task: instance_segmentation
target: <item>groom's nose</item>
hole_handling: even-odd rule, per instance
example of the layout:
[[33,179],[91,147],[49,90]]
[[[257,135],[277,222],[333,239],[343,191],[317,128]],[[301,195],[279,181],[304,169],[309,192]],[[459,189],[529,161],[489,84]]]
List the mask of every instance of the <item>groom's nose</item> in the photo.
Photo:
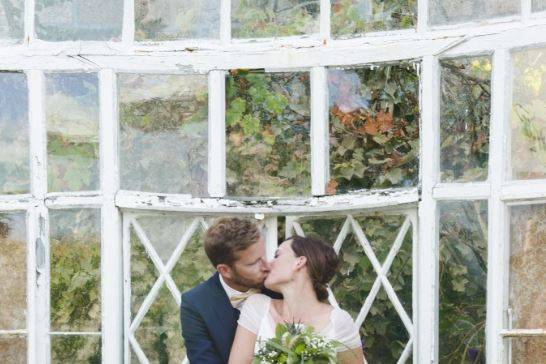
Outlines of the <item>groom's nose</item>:
[[262,261],[261,267],[263,271],[269,272],[270,268],[270,264],[268,260],[266,258],[262,258],[262,259],[261,263]]

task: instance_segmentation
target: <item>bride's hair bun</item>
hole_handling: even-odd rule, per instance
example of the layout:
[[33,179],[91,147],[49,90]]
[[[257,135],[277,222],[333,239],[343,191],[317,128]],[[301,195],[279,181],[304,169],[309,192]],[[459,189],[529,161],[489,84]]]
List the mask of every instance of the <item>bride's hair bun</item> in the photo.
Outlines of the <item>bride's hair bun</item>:
[[313,287],[319,301],[326,301],[328,297],[327,285],[336,273],[339,263],[339,259],[333,247],[316,237],[310,237],[292,236],[291,248],[297,256],[305,256],[307,260],[308,273],[313,283]]

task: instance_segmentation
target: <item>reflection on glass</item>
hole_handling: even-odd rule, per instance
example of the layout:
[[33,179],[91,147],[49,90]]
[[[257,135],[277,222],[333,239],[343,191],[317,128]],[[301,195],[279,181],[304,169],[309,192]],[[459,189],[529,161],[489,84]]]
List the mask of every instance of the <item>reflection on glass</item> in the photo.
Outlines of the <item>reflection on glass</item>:
[[540,336],[536,337],[526,337],[510,338],[504,341],[510,346],[511,357],[510,364],[520,364],[543,363],[546,356],[546,336]]
[[30,187],[29,172],[28,100],[26,77],[24,73],[16,73],[0,72],[0,149],[9,153],[0,153],[0,194],[12,194],[29,192]]
[[180,310],[176,302],[174,296],[164,284],[135,333],[135,337],[148,359],[152,363],[181,363],[185,356],[185,349],[183,339],[181,335],[180,318],[179,314]]
[[489,129],[491,106],[491,62],[489,57],[476,57],[445,60],[441,61],[441,176],[442,182],[458,182],[481,181],[487,179],[488,167],[487,169],[489,150]]
[[513,73],[511,127],[511,155],[512,179],[535,179],[546,178],[546,115],[544,111],[546,107],[546,47],[521,51],[513,54]]
[[49,41],[94,40],[98,41],[119,40],[121,37],[123,14],[123,0],[63,0],[59,1],[41,0],[36,0],[36,14],[35,18],[36,26],[36,33],[38,38]]
[[26,265],[27,254],[26,251],[26,236],[25,213],[0,213],[0,308],[0,330],[17,330],[26,329],[27,288]]
[[27,364],[27,342],[26,337],[22,336],[18,337],[8,336],[0,336],[0,363],[19,364]]
[[430,0],[429,23],[433,25],[440,25],[465,22],[477,20],[483,20],[491,18],[518,14],[520,11],[520,2],[512,0]]
[[331,17],[332,21],[331,26],[333,36],[337,38],[345,36],[353,36],[368,32],[393,30],[397,29],[414,28],[417,22],[417,0],[333,0],[331,3]]
[[537,328],[546,329],[546,271],[546,204],[511,207],[510,260],[510,291],[509,300],[512,311],[512,318],[511,327],[519,329],[528,329]]
[[118,80],[120,131],[120,157],[121,189],[169,193],[184,193],[199,196],[206,195],[207,184],[208,83],[206,75],[194,75],[120,74]]
[[542,11],[546,10],[546,0],[532,0],[532,10],[533,12]]
[[48,152],[47,160],[48,164],[48,190],[52,192],[67,191],[96,190],[100,189],[99,182],[99,110],[98,79],[96,74],[76,74],[60,73],[46,75],[46,117],[48,142],[47,146]]
[[[364,352],[369,363],[386,363],[397,362],[409,339],[409,335],[393,305],[383,288],[381,288],[360,330],[361,337],[365,338]],[[356,319],[366,298],[369,294],[377,276],[358,239],[351,232],[344,241],[340,251],[341,265],[330,285],[339,305],[346,310]],[[395,215],[374,214],[374,215],[355,217],[371,245],[381,265],[387,256],[405,219],[405,216]],[[412,318],[412,234],[410,229],[406,234],[401,247],[392,264],[388,277],[407,314]],[[299,222],[306,235],[316,235],[322,239],[333,244],[337,238],[346,217],[309,218]]]
[[330,179],[327,189],[328,194],[343,193],[352,190],[375,188],[404,187],[415,186],[418,178],[419,126],[419,82],[418,73],[414,64],[399,64],[397,65],[384,65],[362,68],[332,69],[328,71],[330,134]]
[[51,271],[50,275],[51,313],[51,331],[100,331],[101,324],[100,273],[100,209],[70,209],[68,210],[50,210],[50,231]]
[[142,0],[135,1],[135,39],[140,41],[145,40],[155,40],[159,41],[181,39],[186,38],[219,38],[220,11],[220,0],[202,0],[198,1],[184,0],[160,0],[156,1]]
[[305,72],[275,73],[248,72],[239,70],[231,72],[226,83],[227,112],[226,116],[227,152],[227,193],[234,196],[281,196],[310,195],[310,103],[309,74]]
[[0,39],[11,39],[22,40],[24,33],[24,0],[5,0],[0,3]]
[[66,335],[61,336],[53,335],[51,338],[51,363],[78,363],[101,364],[101,336],[73,335]]
[[269,37],[290,36],[317,33],[319,30],[319,23],[320,1],[316,0],[303,1],[297,0],[232,0],[232,36],[235,38],[252,38]]
[[486,308],[487,260],[487,201],[452,201],[440,203],[440,260],[439,264],[440,300],[440,339],[439,343],[440,353],[440,363],[485,363],[485,330]]

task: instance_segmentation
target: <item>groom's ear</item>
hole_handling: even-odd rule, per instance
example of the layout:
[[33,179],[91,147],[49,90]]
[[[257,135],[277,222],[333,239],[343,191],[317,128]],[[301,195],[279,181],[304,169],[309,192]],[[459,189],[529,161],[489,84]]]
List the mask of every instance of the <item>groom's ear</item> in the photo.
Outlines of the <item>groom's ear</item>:
[[218,264],[216,267],[217,271],[224,277],[229,279],[233,278],[232,277],[231,269],[225,264]]

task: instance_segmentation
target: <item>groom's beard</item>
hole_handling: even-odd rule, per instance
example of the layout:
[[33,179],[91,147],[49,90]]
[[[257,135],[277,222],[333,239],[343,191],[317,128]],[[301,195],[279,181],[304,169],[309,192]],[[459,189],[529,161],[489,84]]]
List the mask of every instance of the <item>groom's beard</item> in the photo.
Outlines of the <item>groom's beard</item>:
[[232,282],[240,286],[243,286],[249,289],[253,288],[256,289],[261,289],[265,286],[264,285],[265,278],[260,281],[253,280],[248,278],[246,278],[239,274],[235,268],[236,267],[232,267]]

